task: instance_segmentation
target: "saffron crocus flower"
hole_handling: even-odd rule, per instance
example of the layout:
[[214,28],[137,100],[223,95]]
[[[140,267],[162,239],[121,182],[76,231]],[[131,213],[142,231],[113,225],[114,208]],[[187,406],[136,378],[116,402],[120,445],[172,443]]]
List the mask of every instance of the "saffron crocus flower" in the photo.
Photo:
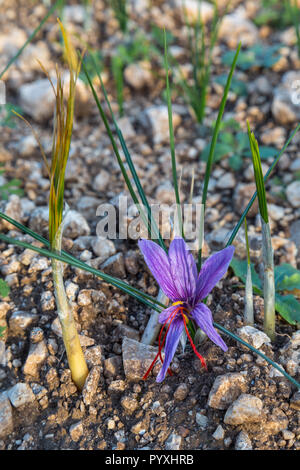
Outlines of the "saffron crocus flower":
[[[192,321],[205,332],[208,337],[225,352],[228,348],[213,326],[212,314],[209,308],[202,302],[226,272],[234,253],[234,247],[230,246],[214,254],[204,262],[198,275],[196,263],[184,240],[177,236],[170,244],[168,254],[155,242],[148,240],[140,240],[139,245],[148,266],[159,285],[168,298],[172,301],[172,305],[162,311],[159,317],[159,321],[162,325],[159,337],[159,350],[157,355],[144,377],[146,379],[159,356],[162,362],[162,367],[156,379],[157,382],[162,382],[168,370],[169,366],[177,348],[182,332],[185,330],[194,351],[201,361],[202,365],[206,368],[205,360],[197,351],[189,332],[188,323]],[[162,360],[161,350],[164,345],[165,358]],[[167,330],[162,338],[164,329]]]

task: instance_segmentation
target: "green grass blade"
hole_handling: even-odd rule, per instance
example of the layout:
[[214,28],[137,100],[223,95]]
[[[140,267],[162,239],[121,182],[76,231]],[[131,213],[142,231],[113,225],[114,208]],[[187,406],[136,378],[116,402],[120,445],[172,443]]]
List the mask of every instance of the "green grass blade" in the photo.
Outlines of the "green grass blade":
[[22,53],[29,43],[31,42],[41,29],[45,23],[48,19],[54,12],[59,6],[62,2],[62,0],[58,0],[50,9],[41,21],[37,27],[28,38],[24,44],[12,58],[5,67],[0,74],[0,81],[6,72],[10,67],[18,58]]
[[[232,232],[226,244],[226,246],[227,246],[231,245],[237,234],[239,230],[254,202],[257,196],[257,190],[253,195],[235,227]],[[300,124],[297,125],[297,126],[290,136],[282,149],[276,157],[270,167],[266,173],[264,177],[264,181],[265,183],[268,179],[270,175],[276,166],[280,158],[285,151],[288,146],[293,138],[300,128]]]
[[[43,256],[63,262],[70,265],[88,272],[98,277],[116,287],[120,289],[127,294],[132,296],[152,308],[158,307],[156,301],[150,296],[142,292],[117,278],[114,277],[94,268],[63,251],[60,254],[56,252],[46,249],[37,247],[29,243],[18,240],[14,238],[8,237],[4,234],[0,234],[0,240],[10,244],[34,251]],[[161,308],[165,308],[162,304]]]
[[169,79],[169,71],[168,60],[167,47],[166,32],[164,28],[164,61],[166,77],[166,88],[167,98],[168,114],[169,126],[170,146],[172,166],[172,173],[173,183],[175,194],[175,198],[177,209],[177,214],[180,231],[183,238],[184,236],[182,218],[180,197],[177,176],[177,171],[175,151],[174,132],[173,126],[171,97]]
[[[205,209],[209,180],[210,178],[213,161],[214,154],[218,136],[220,130],[221,122],[223,115],[227,99],[227,96],[230,88],[231,82],[236,65],[241,46],[241,42],[239,44],[233,60],[224,91],[216,123],[214,129],[208,158],[207,162],[205,175],[202,196],[203,211]],[[201,266],[202,247],[200,246],[198,256],[198,270],[200,270]]]
[[[117,282],[121,287],[119,288],[126,287],[136,290],[138,293],[139,291],[133,288],[117,278],[106,274],[99,270],[92,268],[85,263],[79,260],[62,249],[61,256],[65,259],[60,259],[67,263],[76,262],[78,267],[82,268],[84,271],[87,267],[88,270],[99,277],[103,276],[103,279],[109,282]],[[5,214],[0,211],[0,217],[15,226],[16,228],[32,237],[34,239],[40,242],[46,246],[50,248],[50,242],[43,237]],[[141,293],[145,298],[152,299],[152,297],[147,294]]]
[[[120,154],[118,149],[117,144],[111,130],[107,119],[94,87],[86,67],[84,63],[82,63],[82,66],[90,87],[98,109],[104,124],[112,145],[115,154],[123,177],[133,201],[137,207],[142,219],[150,234],[151,234],[151,223],[149,219],[145,213],[131,182],[124,165]],[[165,246],[162,247],[166,250]]]
[[102,90],[108,107],[115,127],[118,138],[120,143],[129,168],[136,186],[139,195],[143,205],[147,208],[148,218],[151,224],[151,233],[154,232],[155,238],[157,238],[160,245],[166,252],[166,248],[163,240],[154,218],[153,219],[151,208],[141,184],[129,151],[122,133],[118,125],[114,114],[110,104],[106,90],[104,86],[102,78],[97,69],[95,63],[95,70],[100,81]]

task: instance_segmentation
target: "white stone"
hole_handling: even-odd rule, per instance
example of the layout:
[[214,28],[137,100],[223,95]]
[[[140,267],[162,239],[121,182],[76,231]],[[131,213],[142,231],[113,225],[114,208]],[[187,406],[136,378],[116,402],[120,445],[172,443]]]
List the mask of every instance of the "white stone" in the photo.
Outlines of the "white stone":
[[16,408],[32,403],[35,399],[35,397],[30,387],[27,383],[23,383],[19,382],[7,391],[7,394],[10,401],[12,405]]
[[298,122],[300,115],[300,110],[299,106],[300,100],[299,91],[300,75],[300,71],[287,71],[283,76],[280,84],[274,91],[274,96],[272,104],[272,112],[274,117],[279,124],[284,125],[292,124]]
[[136,135],[136,133],[134,129],[130,119],[126,116],[124,116],[119,119],[117,124],[118,124],[119,129],[120,129],[125,140],[126,141],[135,137]]
[[30,134],[30,135],[23,137],[18,143],[17,148],[20,154],[25,157],[31,157],[38,145],[38,144],[34,136]]
[[239,398],[232,403],[226,412],[224,419],[224,424],[237,425],[245,423],[250,423],[259,421],[261,418],[263,405],[262,401],[258,398],[249,394],[241,394]]
[[248,326],[248,325],[238,329],[238,335],[244,340],[250,344],[257,349],[258,349],[264,344],[268,344],[271,342],[269,337],[263,332],[251,326]]
[[284,208],[280,206],[273,204],[268,204],[268,211],[269,215],[273,220],[278,221],[283,219],[285,212]]
[[39,79],[33,82],[24,84],[21,86],[19,91],[20,103],[21,108],[33,119],[38,122],[45,122],[53,116],[55,100],[55,96],[51,85],[48,79],[47,78],[43,79]]
[[131,86],[136,90],[140,90],[145,87],[153,85],[153,79],[151,71],[150,64],[146,62],[139,62],[130,64],[125,68],[124,73],[124,77],[127,83]]
[[[282,377],[285,375],[281,373],[278,369],[273,366],[272,365],[269,375],[269,377],[273,378],[274,377]],[[279,367],[283,368],[282,365],[276,363]]]
[[90,233],[90,228],[86,220],[83,215],[79,212],[74,210],[69,210],[66,216],[64,224],[64,236],[74,239],[80,236],[88,236]]
[[207,416],[206,416],[199,412],[200,413],[196,413],[196,422],[199,427],[201,430],[205,430],[206,429],[208,424],[208,420]]
[[238,435],[236,439],[235,446],[235,450],[252,450],[252,444],[250,439],[247,433],[243,431],[241,431]]
[[211,408],[223,410],[227,408],[240,394],[247,391],[247,383],[245,378],[242,374],[238,373],[230,373],[221,375],[216,378],[212,387],[209,394],[208,400],[208,404]]
[[116,253],[116,249],[113,241],[105,238],[103,237],[97,237],[93,239],[92,244],[92,248],[94,252],[99,258],[99,263],[102,263],[108,259],[108,258]]
[[288,185],[288,186],[286,190],[287,199],[293,207],[298,208],[300,207],[300,181],[295,181]]
[[258,34],[258,30],[256,26],[248,19],[247,19],[245,11],[243,7],[240,7],[230,14],[225,15],[220,25],[219,34],[219,38],[227,43],[230,48],[236,48],[241,40],[244,47],[247,46],[251,46],[255,44],[257,40]]
[[176,434],[177,433],[171,433],[165,443],[165,449],[168,450],[179,450],[181,445],[182,439],[182,437],[181,436]]
[[[158,144],[169,140],[169,129],[168,110],[167,106],[163,105],[156,106],[152,106],[146,109],[144,113],[149,122],[151,127],[153,140],[155,144]],[[179,115],[173,112],[173,125],[174,131],[181,121],[181,119]]]
[[233,173],[226,172],[225,174],[221,176],[217,182],[217,187],[223,189],[231,189],[235,187],[236,186],[236,182],[235,177],[231,174]]
[[110,176],[108,172],[105,170],[101,170],[98,174],[94,179],[93,184],[93,189],[98,192],[99,191],[105,191],[107,188],[110,180]]
[[1,56],[6,56],[6,58],[12,58],[18,51],[23,45],[27,39],[26,30],[22,29],[15,28],[10,30],[10,33],[6,32],[0,35],[0,50]]
[[221,425],[218,425],[218,426],[212,436],[215,440],[223,440],[225,435],[225,432]]
[[[212,4],[205,1],[191,0],[185,0],[184,2],[181,0],[177,0],[175,5],[182,15],[183,20],[186,14],[188,21],[192,23],[197,23],[198,18],[200,12],[200,17],[202,22],[206,23],[212,20],[214,13],[214,8]],[[183,13],[185,8],[185,14]]]
[[35,344],[31,344],[28,355],[26,361],[24,365],[23,371],[25,375],[29,375],[34,377],[38,376],[40,368],[45,361],[48,355],[48,350],[45,342],[43,340],[40,342]]
[[86,9],[84,5],[69,5],[64,7],[63,11],[63,15],[64,21],[68,23],[72,22],[80,24],[83,24],[85,20],[86,14]]
[[290,169],[292,172],[295,171],[300,171],[300,159],[299,157],[295,159],[291,164]]
[[2,392],[1,394],[0,392],[0,438],[7,438],[9,434],[13,431],[13,424],[12,407],[10,402],[7,396],[6,392]]
[[69,431],[70,436],[73,441],[76,442],[79,440],[83,433],[83,426],[82,421],[79,421],[70,426]]

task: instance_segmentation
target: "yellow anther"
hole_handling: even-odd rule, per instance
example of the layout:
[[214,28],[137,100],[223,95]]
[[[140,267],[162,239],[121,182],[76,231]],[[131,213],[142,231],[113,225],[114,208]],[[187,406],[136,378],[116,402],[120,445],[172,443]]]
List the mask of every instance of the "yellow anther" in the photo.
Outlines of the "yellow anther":
[[185,302],[182,301],[177,301],[173,303],[172,302],[172,306],[181,305]]

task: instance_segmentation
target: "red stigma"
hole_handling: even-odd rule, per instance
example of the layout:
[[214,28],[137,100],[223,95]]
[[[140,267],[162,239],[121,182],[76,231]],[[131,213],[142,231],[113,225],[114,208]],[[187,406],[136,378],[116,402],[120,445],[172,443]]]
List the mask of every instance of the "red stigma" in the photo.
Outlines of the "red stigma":
[[[174,312],[172,312],[162,326],[159,336],[158,343],[159,350],[147,371],[143,377],[143,381],[147,379],[156,362],[159,356],[162,363],[163,363],[161,352],[163,347],[170,327],[175,318],[177,313],[180,312],[182,316],[183,321],[185,330],[194,352],[199,359],[203,367],[207,370],[207,366],[205,360],[198,352],[189,332],[187,326],[185,316],[183,312],[186,309],[180,305],[176,308]],[[166,331],[162,341],[161,340],[162,334],[168,322],[169,324]],[[168,368],[169,375],[172,375],[170,368]]]

